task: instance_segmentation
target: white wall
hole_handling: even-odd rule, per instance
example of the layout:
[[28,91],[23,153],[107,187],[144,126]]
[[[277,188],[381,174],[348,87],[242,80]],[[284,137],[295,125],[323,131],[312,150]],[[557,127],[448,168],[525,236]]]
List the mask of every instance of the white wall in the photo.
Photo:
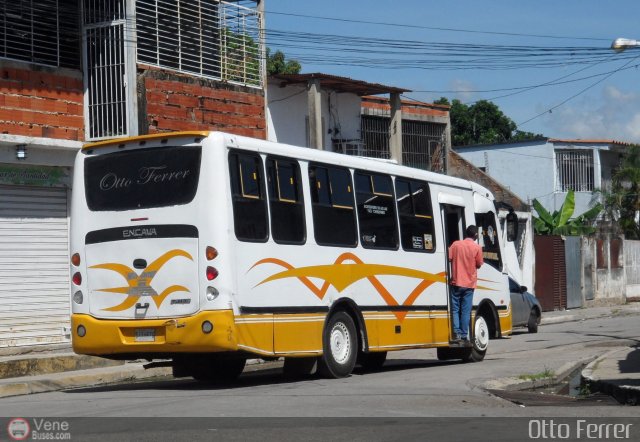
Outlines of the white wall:
[[[280,87],[276,82],[270,82],[268,92],[268,124],[270,128],[268,138],[269,140],[299,146],[308,146],[306,127],[306,118],[308,114],[307,90],[305,85],[290,85],[286,87]],[[349,93],[338,93],[322,89],[321,93],[322,117],[324,125],[324,150],[331,150],[331,138],[350,139],[360,139],[360,114],[361,100],[359,96]]]
[[486,173],[513,192],[525,202],[529,202],[536,198],[547,208],[553,203],[553,193],[555,189],[555,163],[553,145],[543,141],[494,146],[489,148],[482,146],[460,147],[455,149],[457,153],[477,167],[484,168]]
[[[609,151],[609,144],[592,144],[582,143],[578,145],[574,145],[567,143],[553,143],[542,140],[528,142],[489,146],[481,146],[459,147],[455,149],[461,156],[476,166],[485,168],[486,173],[516,194],[525,201],[531,203],[533,199],[537,199],[545,208],[551,212],[560,209],[566,197],[566,192],[556,192],[556,174],[555,149],[591,149],[595,150],[594,159],[594,180],[595,188],[600,188],[610,181],[611,171],[617,164],[619,153]],[[575,203],[574,216],[580,215],[594,205],[599,197],[592,192],[575,192]]]
[[26,148],[27,156],[26,160],[20,160],[16,159],[16,150],[15,145],[0,145],[0,163],[16,165],[31,165],[54,166],[61,166],[72,167],[78,150],[73,148],[56,148],[34,147],[28,145]]

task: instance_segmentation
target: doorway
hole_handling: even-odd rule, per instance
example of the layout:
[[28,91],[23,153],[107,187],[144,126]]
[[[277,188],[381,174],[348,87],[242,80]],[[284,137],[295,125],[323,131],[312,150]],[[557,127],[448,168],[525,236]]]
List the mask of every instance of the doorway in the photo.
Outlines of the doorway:
[[[445,252],[445,257],[447,273],[447,281],[450,281],[452,276],[452,269],[451,264],[448,258],[448,252],[449,248],[453,242],[464,238],[464,231],[466,227],[464,216],[464,209],[463,207],[446,204],[441,204],[441,215],[443,226],[442,225],[446,247]],[[447,283],[447,307],[449,322],[449,333],[450,339],[453,339],[453,323],[451,313],[451,286]]]

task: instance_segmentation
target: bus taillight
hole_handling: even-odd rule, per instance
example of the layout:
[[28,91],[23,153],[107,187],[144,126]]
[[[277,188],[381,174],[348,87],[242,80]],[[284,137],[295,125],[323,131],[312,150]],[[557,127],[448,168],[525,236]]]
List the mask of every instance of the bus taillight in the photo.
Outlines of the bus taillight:
[[75,253],[71,258],[71,263],[76,267],[78,267],[80,265],[81,261],[79,253]]
[[214,247],[208,246],[206,249],[206,259],[210,261],[214,259],[218,256],[218,252]]
[[219,274],[219,272],[213,267],[208,266],[206,270],[206,276],[209,281],[211,281],[215,279]]
[[73,284],[77,286],[81,285],[82,281],[82,277],[80,273],[81,272],[77,272],[73,275],[72,280]]

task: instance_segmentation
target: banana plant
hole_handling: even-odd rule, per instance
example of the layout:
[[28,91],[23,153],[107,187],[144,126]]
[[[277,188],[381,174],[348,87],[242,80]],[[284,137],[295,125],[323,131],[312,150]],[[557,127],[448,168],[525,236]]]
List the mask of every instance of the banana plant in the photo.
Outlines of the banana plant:
[[575,209],[575,195],[573,190],[570,190],[567,195],[560,209],[551,213],[544,208],[537,199],[533,199],[533,206],[539,217],[534,217],[534,227],[536,234],[543,235],[561,235],[574,236],[590,234],[594,233],[596,229],[592,225],[593,221],[595,220],[604,207],[599,203],[579,216],[572,218],[573,213]]

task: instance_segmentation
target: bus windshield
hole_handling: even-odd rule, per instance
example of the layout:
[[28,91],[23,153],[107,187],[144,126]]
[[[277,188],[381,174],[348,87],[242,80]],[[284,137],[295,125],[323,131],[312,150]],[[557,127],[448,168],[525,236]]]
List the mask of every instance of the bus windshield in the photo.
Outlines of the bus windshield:
[[150,208],[186,204],[193,200],[197,190],[201,157],[201,147],[196,146],[188,147],[170,147],[139,149],[89,157],[85,161],[85,172],[84,176],[86,200],[90,211],[119,211]]

